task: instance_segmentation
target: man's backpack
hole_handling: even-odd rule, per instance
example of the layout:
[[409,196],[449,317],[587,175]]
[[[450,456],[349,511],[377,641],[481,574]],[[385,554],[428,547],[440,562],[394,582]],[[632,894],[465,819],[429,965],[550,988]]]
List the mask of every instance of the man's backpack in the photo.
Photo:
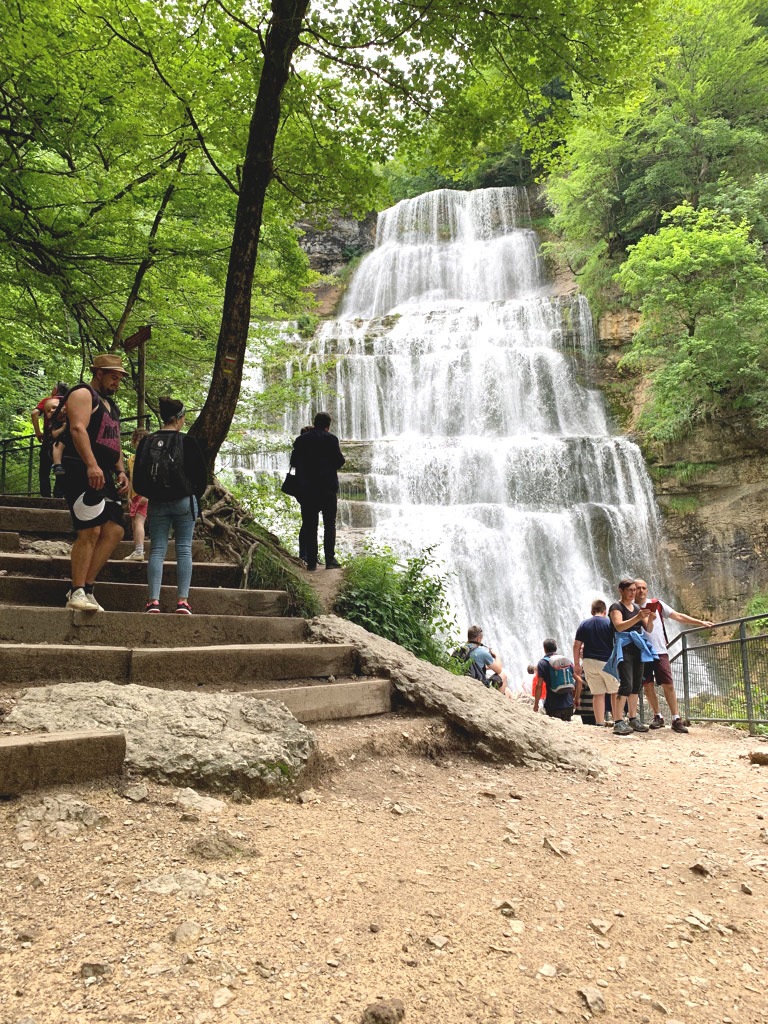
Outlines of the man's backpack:
[[475,660],[471,658],[471,653],[481,645],[471,644],[465,644],[452,653],[452,657],[459,661],[466,663],[465,674],[479,681],[488,686],[485,670],[479,666]]
[[150,435],[142,441],[137,452],[133,470],[134,491],[153,501],[173,501],[193,495],[193,487],[184,470],[184,453],[183,438],[179,431],[161,431]]
[[547,683],[547,694],[553,694],[564,693],[575,690],[572,661],[565,655],[552,654],[545,657],[550,667],[550,677]]

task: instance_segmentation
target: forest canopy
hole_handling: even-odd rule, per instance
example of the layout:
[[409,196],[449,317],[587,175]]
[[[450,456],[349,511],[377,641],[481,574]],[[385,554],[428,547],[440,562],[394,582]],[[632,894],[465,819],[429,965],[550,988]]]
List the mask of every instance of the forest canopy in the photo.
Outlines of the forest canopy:
[[652,387],[641,423],[647,437],[658,442],[681,436],[697,421],[709,416],[728,417],[747,431],[751,422],[768,426],[768,315],[765,256],[768,239],[768,42],[765,5],[742,0],[702,0],[696,3],[665,3],[660,14],[667,29],[655,61],[622,102],[598,109],[581,102],[576,122],[567,135],[564,156],[545,186],[557,239],[549,249],[574,272],[597,312],[628,303],[641,311],[644,320],[625,363],[650,377]]
[[[32,402],[54,379],[75,380],[95,352],[114,349],[140,325],[154,326],[148,365],[148,396],[171,390],[193,407],[203,401],[230,349],[230,391],[239,394],[247,333],[280,361],[279,324],[306,310],[311,275],[297,239],[299,219],[320,219],[335,209],[358,215],[387,200],[380,167],[397,152],[402,160],[428,142],[443,168],[474,161],[515,138],[519,153],[550,148],[572,118],[574,92],[596,107],[618,93],[655,33],[654,4],[625,0],[523,0],[513,6],[492,0],[480,11],[470,0],[369,0],[351,5],[334,0],[308,5],[305,0],[206,2],[179,0],[160,5],[144,0],[4,0],[0,5],[0,419],[5,433],[23,425]],[[231,254],[239,225],[253,241],[254,269],[238,285],[248,291],[247,315],[222,338],[235,277]],[[249,210],[243,190],[252,157],[266,171],[259,211]],[[286,68],[266,96],[276,60]],[[262,129],[274,114],[274,137]]]

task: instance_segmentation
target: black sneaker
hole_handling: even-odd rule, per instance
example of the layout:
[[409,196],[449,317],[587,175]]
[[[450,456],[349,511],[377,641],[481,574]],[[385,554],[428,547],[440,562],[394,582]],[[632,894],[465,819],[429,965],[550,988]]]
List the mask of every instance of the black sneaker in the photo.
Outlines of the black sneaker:
[[672,726],[672,731],[679,733],[688,733],[689,731],[681,718],[673,719]]
[[341,568],[341,564],[334,558],[326,563],[325,568],[328,569],[336,569]]
[[660,714],[655,714],[653,720],[648,727],[652,730],[660,729],[665,727],[664,717]]

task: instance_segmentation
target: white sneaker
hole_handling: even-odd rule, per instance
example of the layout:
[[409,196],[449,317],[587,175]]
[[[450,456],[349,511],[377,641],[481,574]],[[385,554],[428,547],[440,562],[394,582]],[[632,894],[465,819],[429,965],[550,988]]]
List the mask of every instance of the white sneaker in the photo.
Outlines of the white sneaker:
[[104,608],[99,604],[93,593],[85,595],[90,604],[92,609],[97,612],[104,612]]
[[91,601],[90,596],[86,594],[83,588],[77,588],[68,592],[66,606],[68,609],[95,612],[100,608],[95,600]]
[[129,555],[125,556],[123,560],[130,561],[145,561],[143,552],[140,552],[134,549]]

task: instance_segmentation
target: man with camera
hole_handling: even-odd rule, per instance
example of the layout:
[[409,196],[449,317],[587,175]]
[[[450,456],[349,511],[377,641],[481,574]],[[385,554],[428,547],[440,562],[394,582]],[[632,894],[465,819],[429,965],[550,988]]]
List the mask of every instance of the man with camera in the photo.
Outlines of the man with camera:
[[659,659],[646,665],[644,680],[644,695],[654,713],[654,717],[650,726],[651,730],[663,728],[665,724],[654,685],[661,686],[672,716],[672,730],[679,733],[687,733],[688,730],[680,716],[667,649],[668,640],[665,623],[666,618],[688,625],[711,627],[713,622],[697,619],[675,610],[662,601],[648,598],[648,585],[644,579],[635,579],[636,603],[642,608],[650,608],[654,613],[651,632],[645,631],[644,635],[659,655]]

